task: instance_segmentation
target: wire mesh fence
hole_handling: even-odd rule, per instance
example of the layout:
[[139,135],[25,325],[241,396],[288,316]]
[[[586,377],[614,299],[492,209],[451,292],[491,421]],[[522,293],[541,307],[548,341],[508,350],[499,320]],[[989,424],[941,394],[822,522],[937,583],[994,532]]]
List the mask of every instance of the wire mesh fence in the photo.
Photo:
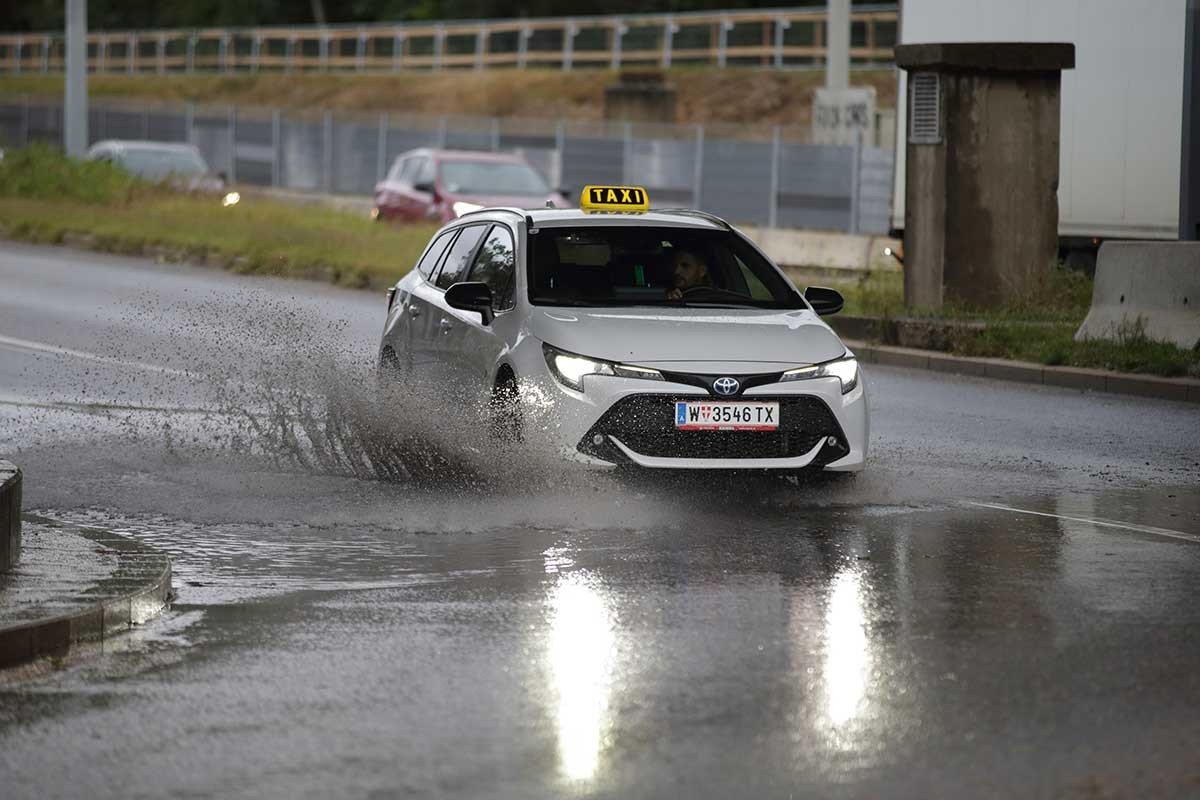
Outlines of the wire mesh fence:
[[[518,152],[570,197],[586,184],[636,184],[646,187],[655,206],[693,206],[741,224],[879,234],[888,231],[894,151],[862,145],[844,146],[806,144],[807,131],[782,127],[755,132],[730,126],[675,125],[316,111],[282,111],[263,108],[116,104],[92,105],[89,112],[89,140],[121,139],[195,143],[211,167],[235,183],[341,194],[371,194],[397,156],[417,147]],[[33,141],[62,142],[62,109],[59,101],[23,98],[0,103],[0,145],[18,147]]]

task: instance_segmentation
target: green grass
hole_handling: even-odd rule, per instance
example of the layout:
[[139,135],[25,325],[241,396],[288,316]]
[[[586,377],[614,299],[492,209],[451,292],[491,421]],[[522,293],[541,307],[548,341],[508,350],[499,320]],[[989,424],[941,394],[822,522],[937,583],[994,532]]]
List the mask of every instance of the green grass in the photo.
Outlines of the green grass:
[[87,237],[88,245],[99,250],[127,253],[165,252],[177,260],[197,259],[221,264],[239,272],[323,279],[344,286],[379,287],[391,284],[409,270],[436,227],[432,225],[390,226],[322,207],[295,206],[253,197],[226,209],[217,196],[177,193],[139,180],[110,165],[68,159],[43,146],[9,153],[0,164],[0,225],[8,238],[41,243],[58,243],[70,237]]
[[1051,365],[1086,367],[1169,376],[1200,377],[1200,352],[1184,350],[1171,343],[1148,339],[1141,325],[1130,325],[1119,331],[1114,339],[1092,339],[1076,343],[1073,336],[1089,310],[1093,279],[1080,273],[1059,269],[1047,276],[1044,286],[1031,299],[1009,304],[997,309],[973,309],[951,303],[941,310],[905,309],[903,299],[903,280],[901,274],[876,272],[836,287],[846,298],[845,314],[889,318],[941,319],[950,322],[978,321],[988,323],[982,327],[957,328],[946,336],[947,351],[958,355],[1012,359]]

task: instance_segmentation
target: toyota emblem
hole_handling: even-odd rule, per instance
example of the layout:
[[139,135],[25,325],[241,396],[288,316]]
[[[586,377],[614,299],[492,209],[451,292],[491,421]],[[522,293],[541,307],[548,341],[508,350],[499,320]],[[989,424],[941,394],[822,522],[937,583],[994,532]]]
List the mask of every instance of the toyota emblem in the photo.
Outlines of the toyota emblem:
[[740,384],[737,379],[730,377],[722,377],[715,380],[712,385],[713,390],[716,394],[724,396],[730,396],[736,394],[740,388]]

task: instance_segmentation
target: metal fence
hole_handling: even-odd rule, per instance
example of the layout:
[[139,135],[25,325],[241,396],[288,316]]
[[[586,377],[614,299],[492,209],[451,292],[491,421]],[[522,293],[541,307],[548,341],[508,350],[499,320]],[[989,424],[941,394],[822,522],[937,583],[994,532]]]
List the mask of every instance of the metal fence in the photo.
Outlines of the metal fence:
[[[91,32],[88,37],[89,70],[104,73],[300,70],[394,71],[422,69],[544,66],[569,70],[581,67],[670,66],[674,64],[751,65],[780,67],[820,64],[825,57],[825,8],[783,8],[685,13],[326,26],[261,27],[257,28]],[[851,16],[851,58],[860,64],[890,64],[897,39],[897,12],[895,3],[854,7]],[[36,33],[0,33],[0,73],[63,71],[66,56],[62,32]]]
[[[90,140],[125,139],[190,142],[198,146],[212,168],[237,183],[344,194],[369,194],[398,154],[420,146],[520,152],[556,185],[577,191],[588,183],[629,183],[646,186],[655,206],[693,206],[742,224],[866,233],[887,232],[894,154],[889,148],[805,144],[807,129],[780,127],[759,132],[735,126],[693,126],[466,117],[442,117],[396,113],[286,112],[258,108],[177,106],[91,105],[89,123]],[[62,142],[62,108],[60,102],[24,99],[0,104],[0,143],[15,147],[34,141]]]

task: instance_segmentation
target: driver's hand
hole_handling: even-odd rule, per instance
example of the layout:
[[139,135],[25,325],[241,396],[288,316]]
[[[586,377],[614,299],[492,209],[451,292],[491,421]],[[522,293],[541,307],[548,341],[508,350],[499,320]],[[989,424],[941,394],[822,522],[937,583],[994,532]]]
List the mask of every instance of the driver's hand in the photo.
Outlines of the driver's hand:
[[672,288],[667,291],[665,297],[668,300],[681,300],[683,297],[683,293],[681,289],[677,288]]

